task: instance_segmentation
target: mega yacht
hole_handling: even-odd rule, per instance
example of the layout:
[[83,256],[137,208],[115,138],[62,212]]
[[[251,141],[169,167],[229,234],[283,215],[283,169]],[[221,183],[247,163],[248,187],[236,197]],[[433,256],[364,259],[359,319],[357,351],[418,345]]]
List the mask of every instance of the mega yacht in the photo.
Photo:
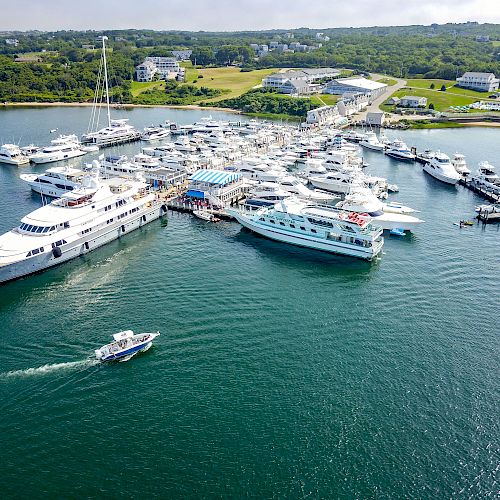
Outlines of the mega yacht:
[[128,119],[110,119],[107,126],[94,132],[88,133],[82,136],[82,143],[89,143],[101,146],[107,146],[120,144],[137,140],[141,138],[141,133],[128,123]]
[[167,138],[170,134],[170,129],[163,127],[146,127],[143,132],[141,136],[141,140],[150,142]]
[[370,260],[377,256],[381,252],[384,241],[382,234],[382,228],[372,225],[370,216],[345,212],[329,207],[313,205],[294,199],[286,199],[270,207],[264,207],[251,211],[242,211],[235,209],[226,209],[228,213],[234,216],[240,224],[254,232],[268,238],[278,241],[303,247]]
[[456,171],[462,176],[464,177],[469,176],[471,172],[467,165],[464,155],[459,153],[455,153],[451,162]]
[[36,164],[41,164],[65,160],[85,155],[87,153],[81,149],[81,146],[76,135],[62,135],[51,141],[51,145],[42,149],[34,154],[30,155],[29,159]]
[[386,155],[399,160],[406,161],[415,161],[415,155],[402,140],[395,140],[389,145],[385,151]]
[[455,185],[461,177],[452,164],[448,155],[437,151],[434,156],[427,162],[423,165],[423,171],[434,177],[438,180],[447,184]]
[[494,166],[485,160],[484,162],[479,163],[479,167],[477,173],[471,177],[471,183],[476,187],[485,189],[491,191],[495,193],[500,193],[500,177],[496,174]]
[[345,199],[335,204],[337,208],[356,213],[362,212],[367,213],[372,217],[374,224],[381,227],[386,230],[402,229],[404,230],[413,231],[424,221],[414,216],[408,214],[415,211],[409,207],[404,206],[397,203],[383,203],[367,188],[358,187],[345,197]]
[[41,174],[21,174],[19,178],[28,183],[33,191],[46,196],[58,198],[66,192],[71,191],[79,185],[84,174],[82,170],[74,168],[70,166],[64,167],[53,167]]
[[359,142],[360,145],[365,148],[376,151],[384,151],[387,145],[379,141],[375,132],[367,132],[364,139]]
[[30,160],[21,150],[17,145],[11,144],[5,144],[0,147],[0,163],[10,164],[18,166],[28,164]]
[[83,178],[81,185],[72,191],[66,193],[60,198],[34,211],[22,218],[19,226],[0,236],[0,283],[41,271],[91,251],[158,218],[166,212],[166,206],[159,201],[155,193],[151,193],[143,179],[126,180],[120,179],[100,180],[97,173],[93,172]]

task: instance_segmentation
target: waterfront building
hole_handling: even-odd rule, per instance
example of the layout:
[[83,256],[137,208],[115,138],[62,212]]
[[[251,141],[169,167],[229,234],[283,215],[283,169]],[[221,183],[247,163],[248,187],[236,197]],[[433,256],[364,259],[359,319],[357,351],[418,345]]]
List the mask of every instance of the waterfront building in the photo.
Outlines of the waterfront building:
[[427,98],[425,97],[413,96],[405,96],[403,97],[402,97],[399,104],[397,104],[401,107],[421,108],[425,108],[427,104]]
[[386,104],[391,105],[398,105],[401,101],[401,99],[395,96],[391,97],[386,101]]
[[294,94],[308,94],[320,90],[311,85],[319,80],[326,78],[333,78],[339,74],[338,70],[331,68],[317,68],[313,69],[309,69],[286,71],[277,72],[267,76],[262,81],[263,88],[271,88],[283,93]]
[[377,81],[369,80],[363,77],[350,77],[348,78],[339,78],[331,81],[326,85],[325,92],[326,93],[342,95],[350,93],[362,93],[370,96],[370,100],[372,100],[386,91],[387,85]]
[[354,114],[362,111],[366,109],[369,103],[369,96],[365,94],[359,93],[361,94],[348,94],[344,95],[342,99],[337,103],[337,107],[341,116],[348,117]]
[[239,173],[207,169],[200,169],[190,177],[188,190],[185,196],[199,200],[205,200],[215,206],[225,206],[240,199],[243,195],[245,191],[245,186]]
[[379,127],[383,125],[385,121],[385,113],[381,112],[368,112],[366,118],[366,124],[372,126]]
[[466,72],[460,77],[456,79],[457,83],[457,86],[474,90],[486,92],[491,92],[496,91],[499,87],[499,79],[492,73],[470,72]]
[[341,115],[337,106],[324,106],[308,111],[306,120],[308,124],[314,124],[319,126],[330,125],[338,126],[344,123],[345,121]]

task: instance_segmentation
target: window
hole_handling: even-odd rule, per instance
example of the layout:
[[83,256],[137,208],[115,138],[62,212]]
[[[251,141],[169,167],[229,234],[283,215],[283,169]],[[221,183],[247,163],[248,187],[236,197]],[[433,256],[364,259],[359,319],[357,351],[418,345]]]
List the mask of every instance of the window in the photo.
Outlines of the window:
[[35,249],[31,251],[32,255],[35,255],[41,252],[40,251],[39,249]]
[[269,222],[273,224],[275,224],[275,221],[270,219]]
[[318,232],[314,229],[311,229],[311,233],[316,233]]
[[306,230],[304,226],[300,226],[300,230],[305,231]]
[[284,222],[279,221],[281,222],[278,223],[282,226],[285,226]]
[[290,224],[291,229],[292,228],[295,228],[295,225],[294,224]]

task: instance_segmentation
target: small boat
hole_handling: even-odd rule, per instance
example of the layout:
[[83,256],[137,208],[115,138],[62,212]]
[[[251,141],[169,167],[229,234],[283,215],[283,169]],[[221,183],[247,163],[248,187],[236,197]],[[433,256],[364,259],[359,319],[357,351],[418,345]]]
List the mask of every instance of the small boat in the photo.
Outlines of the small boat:
[[144,352],[150,348],[154,339],[160,335],[160,332],[135,334],[132,330],[126,330],[113,335],[113,342],[105,345],[95,351],[96,358],[101,361],[108,361],[119,360],[126,361],[139,352]]
[[86,146],[82,146],[81,149],[82,151],[89,152],[95,152],[99,151],[99,146],[97,145],[88,145]]
[[406,234],[402,228],[395,228],[390,231],[390,235],[401,236],[405,236]]
[[203,220],[210,222],[216,222],[214,215],[206,210],[193,210],[193,215]]

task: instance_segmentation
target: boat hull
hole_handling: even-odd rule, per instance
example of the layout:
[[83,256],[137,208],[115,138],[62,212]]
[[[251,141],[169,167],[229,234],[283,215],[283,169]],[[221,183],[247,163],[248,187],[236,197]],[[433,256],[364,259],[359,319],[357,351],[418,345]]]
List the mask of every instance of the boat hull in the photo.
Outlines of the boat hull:
[[363,147],[374,151],[378,151],[380,152],[385,150],[385,146],[383,145],[377,145],[361,141],[360,144]]
[[317,238],[308,237],[304,235],[296,235],[275,229],[267,228],[255,223],[251,219],[236,211],[229,212],[235,217],[240,224],[255,233],[273,240],[315,250],[358,258],[370,261],[381,252],[383,244],[383,238],[377,246],[372,247],[372,251],[360,248],[352,248],[352,246],[331,240],[321,240]]
[[79,150],[77,151],[61,154],[57,154],[45,156],[40,156],[34,155],[29,158],[33,163],[38,164],[52,163],[53,162],[62,161],[81,156],[85,155],[87,152]]
[[459,176],[451,178],[440,174],[440,173],[433,170],[426,164],[423,168],[423,171],[437,180],[450,185],[456,185],[459,180]]
[[123,219],[112,226],[104,228],[91,236],[90,234],[73,242],[69,242],[57,248],[61,248],[61,255],[57,258],[50,247],[45,252],[14,263],[5,265],[0,267],[0,283],[11,281],[28,275],[37,273],[75,258],[86,254],[150,222],[157,219],[166,213],[166,206],[158,204],[146,209],[135,213],[133,218],[129,219]]
[[152,340],[133,346],[130,348],[110,355],[99,359],[104,362],[111,361],[119,360],[133,355],[139,352],[144,351],[148,349],[152,346]]
[[6,164],[18,166],[30,164],[29,163],[30,160],[28,158],[20,159],[19,160],[13,159],[1,158],[0,160],[0,164]]
[[399,153],[387,152],[386,150],[386,155],[394,159],[401,161],[412,162],[415,160],[415,156],[411,155],[412,156],[404,156],[397,154]]

